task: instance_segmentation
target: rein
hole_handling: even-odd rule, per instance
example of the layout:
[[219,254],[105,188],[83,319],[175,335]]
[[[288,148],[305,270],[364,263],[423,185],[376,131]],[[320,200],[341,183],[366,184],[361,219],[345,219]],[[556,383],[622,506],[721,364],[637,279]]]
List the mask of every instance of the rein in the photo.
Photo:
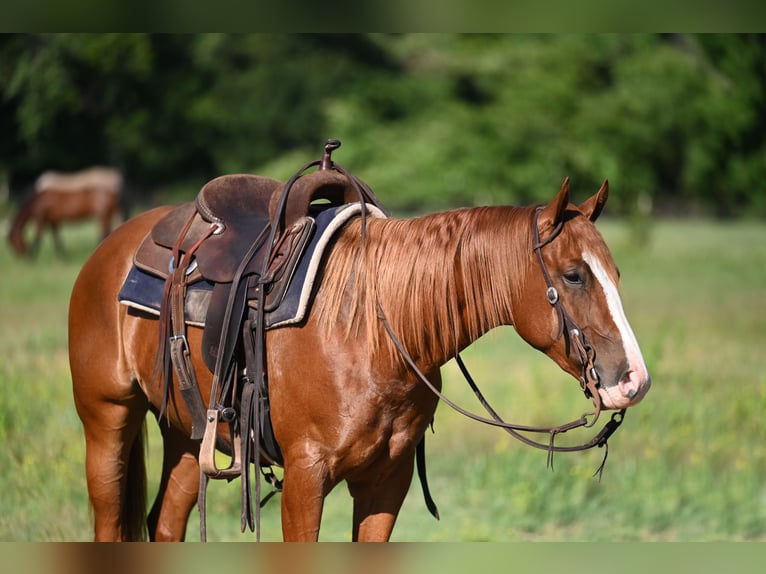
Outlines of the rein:
[[[540,241],[538,223],[542,207],[537,207],[534,219],[534,250],[547,286],[546,297],[551,306],[556,310],[559,321],[558,339],[567,331],[568,337],[566,341],[568,354],[573,345],[579,356],[582,367],[580,385],[586,397],[592,399],[595,410],[591,413],[585,413],[578,419],[557,426],[537,427],[505,422],[484,397],[459,354],[455,354],[455,359],[463,375],[479,401],[489,414],[491,418],[475,414],[459,406],[444,395],[421,371],[394,333],[379,302],[376,301],[378,316],[392,342],[405,361],[421,381],[443,402],[459,413],[477,422],[501,428],[522,443],[548,452],[547,467],[553,468],[553,453],[558,452],[572,452],[588,450],[595,447],[605,447],[604,459],[593,475],[601,479],[608,455],[608,440],[624,420],[625,409],[615,412],[600,431],[589,441],[575,446],[560,446],[555,444],[556,437],[573,429],[593,427],[599,418],[602,406],[598,391],[599,380],[595,365],[595,351],[586,341],[581,330],[564,308],[543,260],[541,250],[558,236],[564,224],[560,221],[545,241]],[[547,443],[535,441],[520,433],[535,433],[550,435]]]

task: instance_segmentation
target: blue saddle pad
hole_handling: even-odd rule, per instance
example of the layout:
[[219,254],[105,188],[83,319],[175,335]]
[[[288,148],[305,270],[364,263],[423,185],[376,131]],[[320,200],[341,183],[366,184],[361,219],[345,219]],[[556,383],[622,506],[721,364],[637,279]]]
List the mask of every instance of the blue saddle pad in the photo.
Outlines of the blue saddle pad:
[[[165,278],[150,274],[133,265],[118,295],[118,301],[132,308],[154,315],[159,316],[162,302]],[[204,327],[206,314],[214,284],[206,280],[201,280],[187,286],[187,294],[185,302],[185,317],[187,324]]]

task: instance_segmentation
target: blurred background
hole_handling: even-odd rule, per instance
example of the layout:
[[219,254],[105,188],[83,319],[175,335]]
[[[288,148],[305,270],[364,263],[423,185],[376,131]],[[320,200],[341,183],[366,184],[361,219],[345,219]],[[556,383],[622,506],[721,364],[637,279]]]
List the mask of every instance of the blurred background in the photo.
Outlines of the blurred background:
[[[326,138],[339,138],[344,145],[332,157],[369,184],[397,217],[460,206],[548,201],[569,175],[574,202],[585,200],[608,178],[612,194],[599,225],[622,272],[623,301],[653,377],[654,387],[610,441],[610,459],[601,483],[591,477],[604,452],[556,457],[554,473],[545,469],[545,452],[528,450],[495,429],[484,428],[440,407],[429,443],[429,478],[442,518],[438,523],[427,514],[416,482],[395,528],[393,540],[766,540],[766,360],[766,36],[749,34],[5,34],[0,35],[0,404],[0,541],[88,540],[90,536],[82,432],[72,403],[67,354],[67,306],[72,283],[100,237],[95,221],[62,226],[63,257],[45,235],[35,258],[16,256],[6,240],[15,215],[44,171],[72,172],[96,165],[116,168],[123,174],[126,209],[131,216],[160,203],[191,201],[206,181],[225,173],[256,173],[285,180],[304,164],[319,157]],[[507,328],[494,331],[469,348],[465,360],[504,419],[527,424],[556,424],[575,418],[588,407],[576,383]],[[239,483],[209,488],[208,535],[210,540],[251,540],[239,532]],[[324,540],[349,540],[352,508],[345,488],[339,486],[329,499],[322,534]],[[451,362],[444,367],[445,390],[456,402],[472,407],[472,395]],[[263,510],[264,539],[280,539],[278,498]],[[149,472],[159,473],[160,454],[155,425],[151,425]],[[196,513],[192,513],[188,537],[198,536]]]
[[44,170],[73,171],[93,165],[110,165],[123,171],[131,205],[157,201],[159,196],[190,198],[203,182],[223,173],[246,172],[286,177],[331,136],[345,143],[338,160],[375,183],[393,209],[420,211],[450,206],[489,203],[524,203],[545,199],[567,174],[581,189],[594,190],[607,177],[618,191],[609,206],[613,213],[630,214],[642,208],[656,213],[766,216],[766,198],[759,188],[766,177],[766,37],[761,35],[693,34],[458,35],[450,34],[303,35],[271,34],[7,34],[0,36],[0,203],[18,199]]

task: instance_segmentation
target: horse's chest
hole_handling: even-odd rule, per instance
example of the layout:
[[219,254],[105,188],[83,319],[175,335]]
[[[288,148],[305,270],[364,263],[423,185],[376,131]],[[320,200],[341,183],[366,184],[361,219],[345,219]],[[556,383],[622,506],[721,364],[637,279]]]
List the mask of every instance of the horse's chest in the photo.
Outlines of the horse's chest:
[[349,460],[350,464],[359,467],[374,465],[378,460],[394,461],[404,456],[411,457],[433,415],[433,406],[430,401],[425,401],[416,393],[404,390],[394,391],[389,385],[388,392],[372,393],[360,400],[346,402],[340,412],[339,423],[339,452],[348,456],[340,456]]

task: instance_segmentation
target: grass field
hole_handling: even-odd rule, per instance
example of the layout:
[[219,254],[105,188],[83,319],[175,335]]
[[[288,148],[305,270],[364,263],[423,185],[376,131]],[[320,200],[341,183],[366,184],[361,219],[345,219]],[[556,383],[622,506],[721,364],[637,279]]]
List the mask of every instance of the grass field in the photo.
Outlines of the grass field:
[[[429,479],[442,519],[437,522],[428,515],[415,480],[392,538],[399,541],[553,540],[638,541],[650,540],[717,541],[766,539],[766,344],[766,225],[760,223],[660,222],[652,229],[649,247],[635,248],[625,227],[609,220],[600,225],[622,271],[624,304],[653,376],[653,387],[644,402],[628,413],[623,426],[611,440],[609,458],[602,482],[590,477],[601,461],[602,450],[555,457],[555,471],[546,470],[546,453],[522,446],[500,431],[469,422],[442,405],[437,412],[434,434],[428,436]],[[86,225],[65,229],[64,240],[70,252],[67,261],[55,259],[48,239],[37,261],[15,259],[3,240],[0,252],[0,541],[74,541],[91,539],[83,465],[84,447],[79,420],[72,405],[67,356],[66,318],[69,293],[78,270],[95,243],[96,228]],[[472,346],[463,356],[489,398],[506,419],[531,424],[556,424],[579,417],[589,406],[574,382],[545,357],[527,347],[510,328],[495,330]],[[209,540],[253,540],[253,534],[239,532],[239,482],[210,484],[208,507]],[[345,488],[339,487],[328,499],[321,539],[349,540],[352,507]],[[444,367],[446,393],[461,404],[479,409],[453,363]],[[263,539],[280,540],[278,497],[263,509]],[[153,477],[159,472],[156,425],[150,422],[149,468]],[[543,404],[536,398],[542,386],[559,389],[554,403]],[[197,514],[191,514],[189,540],[198,540]]]

